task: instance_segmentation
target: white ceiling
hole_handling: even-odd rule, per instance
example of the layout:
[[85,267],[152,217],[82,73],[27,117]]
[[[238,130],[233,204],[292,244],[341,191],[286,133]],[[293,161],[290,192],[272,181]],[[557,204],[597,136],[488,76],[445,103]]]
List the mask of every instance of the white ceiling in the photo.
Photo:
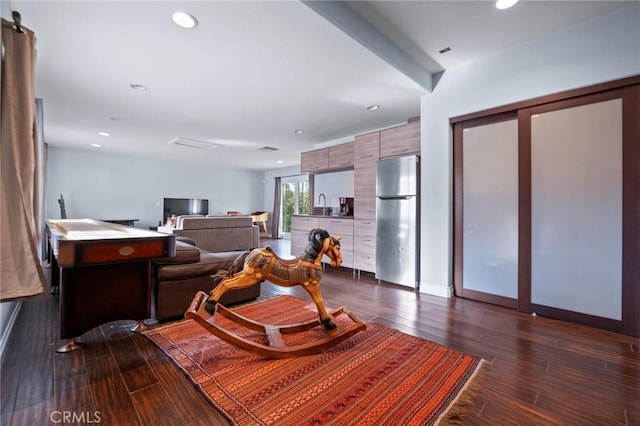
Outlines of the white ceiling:
[[[406,68],[375,36],[376,30],[385,35],[421,74],[427,75],[462,65],[634,2],[607,1],[524,1],[506,11],[497,11],[492,1],[357,1],[338,5],[361,20],[359,27],[370,31],[351,31],[350,24],[322,17],[315,9],[328,6],[290,1],[199,1],[193,2],[159,1],[125,2],[97,1],[11,1],[13,9],[21,12],[23,24],[35,32],[37,39],[36,94],[44,103],[45,139],[50,145],[150,157],[202,162],[216,166],[266,170],[299,164],[299,152],[313,148],[315,144],[349,138],[356,134],[396,124],[419,115],[420,97],[430,89],[405,76]],[[200,24],[193,30],[180,29],[171,20],[171,14],[180,9],[196,16]],[[219,149],[205,150],[168,144],[176,136],[221,144]],[[143,84],[148,91],[132,90],[130,84]],[[366,105],[379,104],[381,109],[367,112]],[[274,152],[258,151],[265,146],[279,148]],[[451,47],[450,53],[438,54],[443,47]],[[294,134],[295,129],[304,129],[305,134]],[[109,132],[109,137],[99,136],[97,132]]]

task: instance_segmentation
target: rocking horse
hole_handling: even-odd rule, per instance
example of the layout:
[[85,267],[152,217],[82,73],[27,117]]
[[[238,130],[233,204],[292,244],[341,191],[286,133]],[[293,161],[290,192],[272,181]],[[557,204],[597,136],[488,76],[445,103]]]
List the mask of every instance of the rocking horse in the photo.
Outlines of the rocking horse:
[[[255,249],[238,257],[230,269],[217,278],[222,280],[209,296],[203,292],[197,292],[184,318],[193,319],[211,333],[230,344],[269,358],[281,358],[305,355],[320,352],[338,344],[360,331],[366,329],[366,325],[343,306],[329,313],[325,306],[319,287],[322,274],[321,260],[325,254],[330,258],[332,266],[340,266],[342,262],[339,237],[331,237],[327,231],[320,229],[312,229],[309,234],[309,243],[301,256],[293,259],[282,259],[269,247],[262,249]],[[288,287],[300,285],[308,292],[316,305],[319,318],[302,323],[280,326],[262,324],[237,314],[218,303],[223,294],[229,290],[246,288],[256,284],[266,279],[277,285]],[[221,327],[216,321],[218,314],[244,327],[264,334],[269,342],[268,346],[244,338]],[[327,336],[314,342],[292,346],[286,346],[281,334],[300,333],[321,325],[324,327]],[[334,321],[335,317],[345,313],[354,324],[339,327]]]

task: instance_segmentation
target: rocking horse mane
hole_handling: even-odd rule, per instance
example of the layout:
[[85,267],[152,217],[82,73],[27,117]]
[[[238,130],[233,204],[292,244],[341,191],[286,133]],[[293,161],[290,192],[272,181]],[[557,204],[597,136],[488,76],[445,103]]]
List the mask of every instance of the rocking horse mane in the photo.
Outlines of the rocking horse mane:
[[325,239],[330,237],[329,233],[325,230],[318,228],[314,228],[309,232],[308,237],[309,243],[306,248],[301,258],[312,261],[317,258],[321,251],[322,251]]

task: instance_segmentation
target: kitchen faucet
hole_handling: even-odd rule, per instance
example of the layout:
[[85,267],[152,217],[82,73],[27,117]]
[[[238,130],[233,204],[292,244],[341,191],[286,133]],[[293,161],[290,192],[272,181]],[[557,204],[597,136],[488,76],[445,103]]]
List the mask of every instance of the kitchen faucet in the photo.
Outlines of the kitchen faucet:
[[323,207],[322,214],[325,215],[326,215],[326,196],[324,193],[320,193],[318,199],[319,204],[320,202],[321,197],[323,200]]

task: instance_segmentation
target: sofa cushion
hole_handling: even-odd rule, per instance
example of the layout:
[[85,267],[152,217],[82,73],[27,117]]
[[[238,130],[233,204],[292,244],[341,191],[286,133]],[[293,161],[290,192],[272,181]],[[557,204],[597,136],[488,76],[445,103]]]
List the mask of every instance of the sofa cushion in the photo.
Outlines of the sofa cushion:
[[201,251],[199,261],[196,263],[172,264],[170,266],[167,264],[158,268],[157,275],[157,280],[162,281],[181,280],[195,277],[208,276],[215,273],[221,269],[228,269],[233,263],[236,258],[245,251],[231,251],[214,253],[206,251]]
[[199,248],[192,244],[180,240],[181,236],[176,239],[176,255],[172,257],[157,258],[153,260],[156,264],[163,265],[186,264],[199,262],[201,258],[201,252]]

